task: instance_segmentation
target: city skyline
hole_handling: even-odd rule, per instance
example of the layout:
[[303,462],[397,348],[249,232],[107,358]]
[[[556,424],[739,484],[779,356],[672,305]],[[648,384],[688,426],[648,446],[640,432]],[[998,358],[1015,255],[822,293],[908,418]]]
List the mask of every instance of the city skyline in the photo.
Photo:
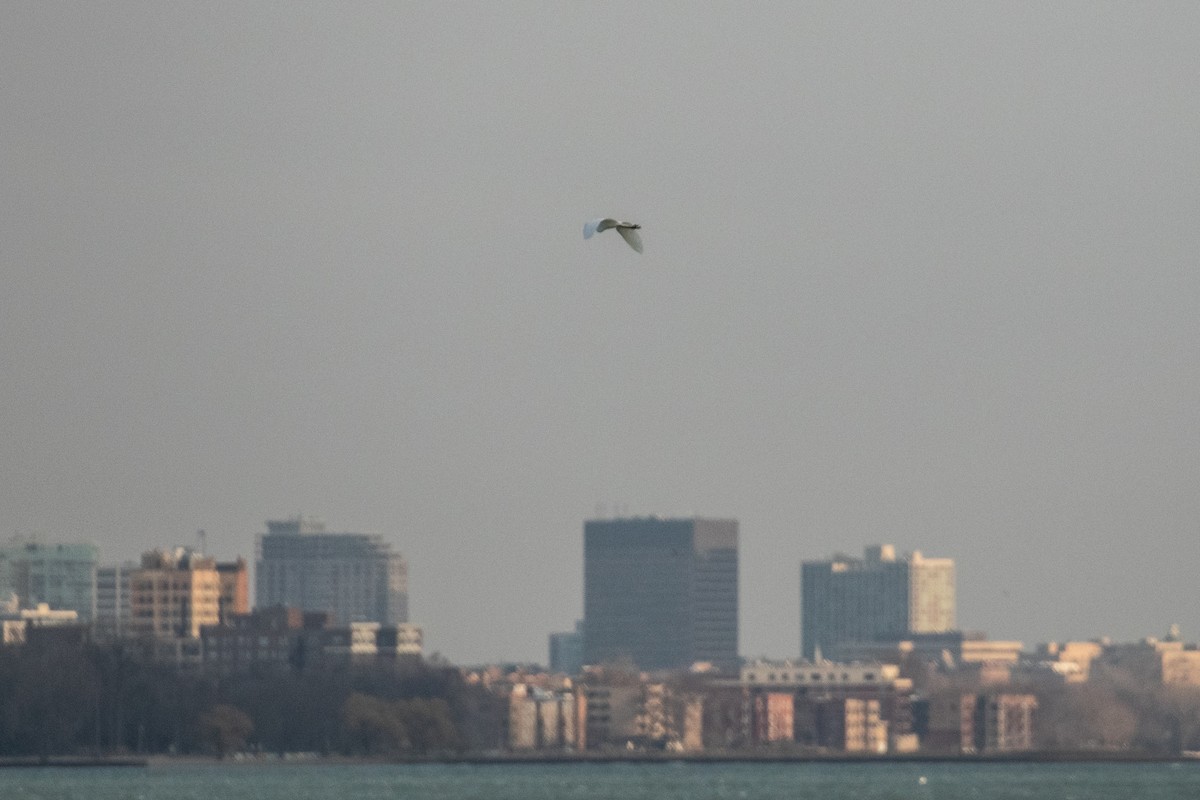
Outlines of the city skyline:
[[[222,560],[250,553],[263,519],[314,511],[344,529],[381,532],[409,561],[410,617],[427,628],[426,649],[459,662],[544,659],[546,632],[569,630],[583,612],[581,522],[603,503],[634,515],[729,517],[739,520],[743,653],[798,653],[799,562],[876,541],[947,556],[959,563],[959,624],[1027,642],[1200,628],[1200,491],[1200,281],[1196,186],[1200,185],[1200,8],[1194,5],[874,3],[646,4],[378,4],[347,13],[336,5],[189,5],[126,1],[109,4],[8,3],[0,6],[0,182],[0,429],[0,534],[95,542],[109,563],[206,533],[207,549]],[[613,234],[582,240],[583,222],[604,215],[638,221],[647,247],[640,256]],[[480,605],[520,611],[512,626],[474,613]]]
[[[820,560],[805,560],[800,563],[799,585],[801,598],[816,598],[820,611],[806,610],[802,601],[794,626],[799,626],[801,645],[795,653],[776,651],[748,652],[739,643],[742,614],[736,607],[733,613],[735,660],[792,659],[813,660],[819,651],[835,660],[874,660],[907,639],[940,649],[967,641],[980,652],[1014,654],[1020,649],[1027,654],[1068,642],[1152,642],[1165,635],[1167,641],[1181,642],[1185,631],[1177,621],[1124,640],[1070,630],[1052,640],[996,641],[992,631],[956,624],[955,559],[926,557],[920,550],[898,552],[893,544],[864,544],[862,558],[840,552]],[[161,546],[140,554],[140,562],[95,560],[92,596],[96,617],[80,603],[49,603],[50,609],[78,612],[81,623],[95,625],[102,640],[128,635],[130,574],[160,561],[187,563],[194,558],[222,573],[221,604],[228,600],[245,614],[289,609],[296,613],[328,613],[331,623],[369,622],[386,625],[413,622],[422,632],[421,621],[407,619],[408,596],[371,598],[373,590],[337,593],[338,576],[354,569],[399,564],[401,577],[406,579],[407,561],[377,534],[328,532],[323,519],[300,515],[283,520],[268,520],[258,538],[303,536],[311,541],[274,550],[293,555],[342,553],[335,567],[307,575],[303,567],[289,577],[312,584],[307,594],[357,603],[393,608],[379,613],[347,612],[335,601],[332,608],[317,608],[322,604],[257,597],[258,574],[250,581],[247,558],[221,563],[201,547]],[[629,613],[637,604],[652,599],[661,604],[666,594],[696,578],[659,574],[673,566],[680,548],[695,538],[702,583],[721,590],[699,603],[704,652],[668,661],[677,668],[685,663],[717,663],[729,668],[735,661],[712,656],[724,647],[726,572],[732,563],[735,598],[742,578],[738,563],[738,521],[730,519],[672,518],[649,515],[584,520],[585,535],[616,532],[618,541],[645,551],[633,570],[632,551],[598,573],[618,581],[607,589]],[[0,549],[0,588],[17,576],[8,563],[24,555],[33,560],[34,570],[23,570],[24,580],[50,574],[44,565],[57,551],[76,561],[78,552],[97,553],[88,542],[11,542]],[[546,631],[550,651],[519,660],[497,655],[460,663],[499,663],[552,664],[556,638],[577,640],[579,649],[580,663],[622,661],[641,646],[622,645],[591,649],[592,662],[585,659],[586,581],[583,618],[575,620],[575,632]],[[642,620],[642,611],[626,616],[625,623],[641,618],[641,630],[607,637],[616,643],[661,638],[666,620],[682,631],[692,625],[680,616],[695,613],[695,600],[678,599]],[[35,608],[44,597],[14,595],[22,608]],[[648,581],[646,592],[629,582],[635,579]],[[811,641],[804,632],[810,625],[820,633]],[[831,630],[855,635],[825,638]],[[67,581],[79,594],[77,575]],[[127,597],[124,608],[116,599],[122,592]],[[732,557],[721,546],[732,541]],[[664,666],[650,658],[651,670]],[[848,604],[853,611],[830,610]],[[814,585],[805,590],[806,575]]]

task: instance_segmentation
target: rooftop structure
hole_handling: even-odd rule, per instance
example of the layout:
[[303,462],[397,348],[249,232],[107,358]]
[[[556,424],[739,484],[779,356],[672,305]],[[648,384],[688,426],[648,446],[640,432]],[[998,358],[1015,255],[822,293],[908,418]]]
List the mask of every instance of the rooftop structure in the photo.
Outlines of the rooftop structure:
[[839,690],[850,688],[873,687],[911,689],[911,681],[900,678],[900,668],[894,664],[874,663],[837,663],[826,661],[816,663],[803,661],[768,661],[760,660],[742,665],[740,676],[741,684],[748,688],[769,688],[790,689],[805,688]]

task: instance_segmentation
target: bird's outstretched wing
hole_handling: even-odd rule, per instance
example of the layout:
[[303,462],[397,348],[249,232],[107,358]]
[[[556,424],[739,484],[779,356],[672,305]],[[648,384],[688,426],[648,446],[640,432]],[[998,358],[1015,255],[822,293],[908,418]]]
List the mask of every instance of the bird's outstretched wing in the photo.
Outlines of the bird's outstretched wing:
[[596,218],[585,223],[583,233],[584,238],[588,239],[595,234],[611,226],[603,224],[615,222],[611,219],[605,218]]
[[643,253],[643,246],[637,229],[632,227],[617,226],[616,230],[633,249],[639,253]]

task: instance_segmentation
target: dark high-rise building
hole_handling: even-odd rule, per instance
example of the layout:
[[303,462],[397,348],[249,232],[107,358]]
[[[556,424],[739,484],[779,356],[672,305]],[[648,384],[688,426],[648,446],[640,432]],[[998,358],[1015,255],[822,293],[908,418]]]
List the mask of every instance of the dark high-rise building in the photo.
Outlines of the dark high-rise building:
[[371,622],[394,624],[408,622],[407,569],[405,560],[381,536],[372,534],[326,532],[323,524],[312,520],[295,518],[268,522],[268,532],[259,536],[256,569],[256,606],[261,609],[277,606],[297,608],[309,612],[328,612],[336,623]]
[[734,667],[738,661],[738,533],[736,520],[692,519],[660,519],[651,517],[591,521],[585,522],[583,659],[587,665],[629,657],[641,669],[685,668],[697,662],[709,662],[720,667]]

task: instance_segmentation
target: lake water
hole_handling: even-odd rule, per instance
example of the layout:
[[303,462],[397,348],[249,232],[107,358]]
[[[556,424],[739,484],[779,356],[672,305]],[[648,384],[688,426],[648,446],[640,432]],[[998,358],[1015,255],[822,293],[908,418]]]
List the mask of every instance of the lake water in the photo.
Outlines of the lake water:
[[796,797],[817,800],[1006,800],[1010,798],[1052,798],[1056,800],[1200,799],[1200,763],[1088,764],[970,764],[966,763],[782,764],[613,764],[417,765],[346,765],[306,764],[154,765],[144,768],[0,768],[0,800],[210,800],[232,798],[255,800],[602,800],[773,800]]

